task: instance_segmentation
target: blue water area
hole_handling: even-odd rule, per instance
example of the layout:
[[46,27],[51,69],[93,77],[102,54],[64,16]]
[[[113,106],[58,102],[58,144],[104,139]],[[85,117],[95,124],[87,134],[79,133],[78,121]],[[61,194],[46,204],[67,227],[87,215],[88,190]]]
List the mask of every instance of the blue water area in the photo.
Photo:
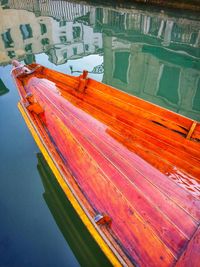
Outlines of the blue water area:
[[115,7],[111,5],[97,6],[68,1],[49,1],[2,0],[0,6],[0,139],[0,267],[47,266],[110,266],[108,261],[87,231],[66,198],[31,136],[17,108],[19,97],[17,91],[10,74],[12,60],[17,59],[25,64],[36,62],[50,68],[73,75],[79,75],[81,71],[85,69],[89,70],[90,77],[107,84],[183,115],[199,121],[200,117],[200,23],[198,15],[187,12],[178,12],[166,10],[146,10],[140,7]]
[[1,149],[0,158],[0,186],[1,190],[0,199],[0,224],[1,228],[0,235],[0,266],[79,266],[79,264],[56,224],[43,198],[44,190],[42,185],[40,176],[37,170],[37,159],[36,155],[39,151],[30,134],[22,118],[17,109],[16,104],[19,98],[15,87],[9,75],[12,66],[1,67],[1,76],[10,92],[0,97],[0,126],[1,132],[0,145]]

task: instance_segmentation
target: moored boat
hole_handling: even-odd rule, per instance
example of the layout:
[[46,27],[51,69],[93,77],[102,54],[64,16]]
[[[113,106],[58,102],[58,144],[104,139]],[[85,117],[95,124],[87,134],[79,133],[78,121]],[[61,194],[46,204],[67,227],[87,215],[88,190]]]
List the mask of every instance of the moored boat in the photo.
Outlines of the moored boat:
[[37,64],[33,64],[26,66],[14,61],[12,73],[21,98],[18,106],[33,136],[66,195],[98,244],[114,266],[188,266],[188,262],[194,266],[198,266],[200,255],[199,249],[200,233],[199,227],[200,215],[200,123],[184,117],[91,79],[87,77],[87,71],[78,77],[74,77],[51,70]]

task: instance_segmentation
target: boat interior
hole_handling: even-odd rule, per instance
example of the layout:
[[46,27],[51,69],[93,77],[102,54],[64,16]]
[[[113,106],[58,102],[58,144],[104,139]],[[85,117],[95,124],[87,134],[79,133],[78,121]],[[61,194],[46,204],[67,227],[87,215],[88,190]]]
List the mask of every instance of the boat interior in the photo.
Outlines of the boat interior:
[[13,75],[21,96],[21,106],[25,111],[59,167],[63,171],[78,197],[92,218],[101,213],[107,214],[112,221],[109,225],[103,225],[98,226],[105,236],[111,243],[121,258],[125,259],[125,265],[154,266],[189,266],[188,263],[196,263],[199,258],[197,246],[200,239],[200,232],[199,228],[200,216],[200,123],[150,103],[88,78],[86,70],[79,77],[75,77],[57,72],[36,64],[32,64],[28,66],[29,73],[25,73],[18,69],[13,69]]

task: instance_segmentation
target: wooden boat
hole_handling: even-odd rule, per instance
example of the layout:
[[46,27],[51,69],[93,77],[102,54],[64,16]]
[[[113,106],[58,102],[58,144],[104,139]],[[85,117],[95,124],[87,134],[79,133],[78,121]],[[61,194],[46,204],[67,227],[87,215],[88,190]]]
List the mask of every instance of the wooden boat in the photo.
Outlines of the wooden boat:
[[115,266],[199,266],[200,258],[200,149],[200,124],[189,119],[103,84],[89,78],[86,71],[78,77],[74,77],[51,70],[37,64],[23,66],[14,60],[12,73],[21,98],[18,106],[29,129],[66,195],[94,238],[110,261]]

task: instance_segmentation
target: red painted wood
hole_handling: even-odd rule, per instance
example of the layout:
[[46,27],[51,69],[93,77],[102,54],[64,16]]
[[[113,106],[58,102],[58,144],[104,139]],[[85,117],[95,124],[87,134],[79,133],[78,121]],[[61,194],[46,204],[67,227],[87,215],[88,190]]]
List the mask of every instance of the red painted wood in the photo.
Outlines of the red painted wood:
[[[130,162],[131,166],[135,160],[140,158],[134,156],[131,152],[130,154],[128,150],[121,146],[118,146],[117,142],[114,140],[108,135],[99,131],[100,129],[100,123],[93,123],[96,121],[91,122],[90,116],[86,116],[82,111],[79,111],[79,113],[77,113],[77,109],[65,101],[60,99],[58,102],[62,104],[56,103],[56,105],[59,105],[59,109],[63,111],[62,107],[64,107],[64,111],[68,113],[68,116],[70,116],[70,111],[74,113],[77,116],[81,116],[80,119],[83,123],[87,123],[88,125],[87,127],[92,129],[93,132],[95,132],[97,127],[98,131],[95,133],[97,133],[97,137],[99,135],[102,140],[107,140],[107,144],[117,150],[119,153],[124,151],[129,153],[124,154],[124,159],[129,160],[130,156],[134,159]],[[169,190],[164,190],[171,195],[169,191],[173,191],[174,185],[175,187],[174,182],[173,183],[170,179],[168,182],[168,186],[164,185],[166,184],[166,180],[164,177],[163,184],[163,188],[160,179],[162,179],[162,177],[159,172],[153,173],[150,172],[150,166],[144,170],[144,169],[140,159],[138,167],[137,165],[137,167],[139,171],[143,173],[147,173],[146,177],[152,176],[151,179],[153,179],[153,183],[158,184],[158,180],[159,181],[159,185],[162,189],[166,189],[168,188],[165,188],[169,186]],[[184,209],[189,210],[190,213],[191,211],[192,206],[193,207],[195,203],[199,205],[199,201],[194,198],[191,199],[191,195],[186,193],[184,190],[179,193],[181,195],[174,194],[174,199],[181,203],[183,198],[184,202],[185,201],[183,206]],[[196,211],[194,212],[199,214],[194,214],[194,216],[198,219],[200,215],[200,211]],[[103,132],[105,132],[106,128],[102,126]],[[45,91],[45,87],[42,87],[44,92],[48,93]],[[104,147],[101,151],[105,151],[106,147]],[[159,176],[159,180],[157,176],[156,178],[157,173]],[[151,169],[155,171],[154,167]],[[71,117],[71,119],[73,119],[74,120],[75,119]],[[189,200],[191,201],[186,201],[184,200]],[[194,199],[193,201],[192,203],[192,199]],[[59,97],[58,94],[57,97]],[[81,126],[76,126],[79,127]],[[150,175],[148,174],[151,173]],[[155,177],[156,179],[153,178]]]
[[[84,146],[83,148],[91,155],[95,161],[99,163],[99,166],[102,170],[113,183],[117,188],[121,188],[123,194],[130,203],[133,203],[133,205],[136,209],[149,224],[153,227],[155,232],[164,240],[165,240],[169,247],[171,247],[175,254],[178,252],[183,245],[185,239],[182,233],[181,233],[175,228],[174,224],[171,224],[163,214],[160,214],[159,210],[150,203],[141,192],[129,179],[130,176],[134,177],[134,171],[128,176],[126,176],[116,168],[108,158],[106,160],[105,156],[93,145],[92,147],[90,140],[89,142],[85,137],[88,134],[75,123],[75,120],[65,118],[58,109],[55,116],[59,117],[71,132],[76,139]],[[139,180],[143,178],[141,174],[137,173]],[[52,106],[50,102],[46,104],[53,109],[53,104]],[[168,231],[163,230],[168,228]],[[44,93],[45,96],[45,90]]]
[[[81,112],[75,107],[69,103],[64,102],[60,99],[60,106],[57,102],[56,104],[61,112],[60,115],[67,126],[70,127],[70,122],[73,122],[73,126],[81,132],[86,139],[84,142],[82,139],[82,143],[84,143],[88,140],[91,144],[92,141],[98,151],[106,157],[122,172],[126,175],[128,180],[134,184],[138,182],[137,186],[138,185],[141,187],[146,184],[146,191],[150,186],[152,189],[152,194],[153,196],[161,194],[157,187],[153,187],[151,182],[148,182],[152,175],[156,176],[158,172],[152,167],[152,174],[150,175],[147,173],[144,177],[145,171],[141,172],[137,165],[138,163],[142,164],[141,159],[136,157],[131,161],[126,159],[131,157],[128,155],[120,155],[125,148],[118,146],[117,142],[108,136],[107,137],[106,129],[104,125],[99,123],[93,119],[89,116]],[[171,183],[175,189],[180,190],[180,188],[173,183]],[[168,200],[167,196],[163,195],[162,201],[165,197],[166,202]],[[45,88],[43,88],[44,96],[46,93]],[[185,216],[186,214],[180,208],[180,210]],[[119,148],[117,152],[115,150],[117,146]],[[200,203],[194,199],[194,203]],[[168,205],[172,206],[174,204],[170,204],[168,201]],[[67,116],[63,113],[67,111]],[[187,196],[191,199],[191,194]],[[148,164],[147,169],[151,167]],[[174,213],[174,217],[178,214]],[[179,221],[177,217],[175,221]],[[102,162],[102,159],[97,162]],[[163,176],[165,180],[166,182],[166,177]],[[51,99],[53,101],[53,95]],[[48,105],[51,105],[50,101]],[[135,177],[139,177],[137,180]],[[89,125],[87,127],[86,123]],[[143,179],[141,183],[141,178]],[[154,202],[156,203],[158,199]],[[171,206],[170,210],[173,208]],[[191,224],[188,222],[189,226]],[[191,223],[194,225],[194,222]],[[144,168],[144,164],[142,167]],[[131,177],[135,178],[133,179]]]
[[[177,237],[177,229],[175,229],[173,223],[171,226],[168,221],[166,222],[164,217],[159,214],[156,209],[152,209],[152,206],[145,202],[142,198],[141,194],[136,191],[132,192],[132,188],[130,188],[131,184],[127,185],[122,179],[123,177],[118,174],[118,182],[121,182],[116,185],[117,178],[117,174],[113,167],[109,163],[103,162],[106,158],[95,158],[95,152],[94,148],[90,153],[96,161],[102,163],[99,165],[102,169],[105,165],[108,169],[103,169],[104,173],[113,181],[115,181],[115,186],[118,188],[123,188],[126,186],[128,190],[122,193],[128,198],[131,203],[134,203],[139,211],[142,210],[142,214],[145,218],[145,220],[152,224],[154,228],[155,232],[159,233],[160,237],[167,242],[169,246],[173,244],[172,250],[177,254],[184,244],[185,241],[182,235],[182,242],[181,240],[181,233],[179,232]],[[62,105],[58,111],[57,104],[52,103],[53,97],[56,96],[53,91],[53,95],[51,92],[48,96],[50,100],[48,102],[44,100],[44,103],[46,103],[46,106],[51,107],[57,117],[61,118],[64,123],[67,127],[69,129],[73,132],[73,136],[77,138],[83,145],[84,143],[84,149],[89,150],[89,148],[86,149],[86,145],[87,141],[82,139],[80,135],[87,136],[87,135],[80,126],[75,124],[75,119],[69,116],[69,109],[66,115],[69,117],[68,122],[65,118],[64,113],[62,113]],[[42,98],[43,93],[43,99],[46,99],[47,92],[44,88],[36,90],[39,91],[41,94],[38,98]],[[63,144],[60,148],[61,152],[63,148]],[[81,188],[83,188],[84,184],[81,184]],[[163,229],[168,229],[165,233]],[[76,131],[76,128],[79,129],[79,132]],[[64,151],[62,155],[65,155],[65,151]],[[138,198],[139,198],[141,203],[139,203]],[[146,210],[144,209],[146,204]],[[73,164],[71,162],[70,166]],[[178,244],[175,243],[178,241]],[[73,127],[71,123],[73,123]]]
[[[124,246],[130,255],[135,259],[135,249],[137,255],[140,255],[140,264],[144,261],[149,261],[149,266],[153,266],[153,262],[159,262],[165,265],[173,260],[173,256],[164,244],[155,234],[145,222],[133,209],[130,203],[117,187],[115,187],[109,178],[102,171],[95,161],[76,141],[70,131],[65,128],[60,119],[51,111],[46,109],[46,113],[50,115],[46,118],[47,122],[48,128],[58,147],[58,148],[62,155],[66,160],[66,165],[68,165],[77,182],[97,211],[108,213],[113,220],[112,229],[118,237],[119,240]],[[152,251],[149,251],[149,245],[153,239]],[[58,126],[61,129],[58,135],[57,131]],[[150,262],[150,253],[154,256]],[[134,234],[132,230],[133,224],[135,228]],[[145,238],[145,242],[144,246],[138,245],[143,243]],[[154,251],[156,247],[158,251]],[[123,222],[120,220],[124,218]]]
[[187,248],[183,254],[178,261],[176,265],[176,267],[199,267],[200,265],[200,228],[198,228],[196,232],[188,244]]
[[[90,79],[88,85],[87,94],[89,94],[94,90],[96,96],[98,95],[99,100],[99,96],[98,91],[100,91],[100,95],[104,94],[104,99],[106,98],[105,94],[107,94],[107,97],[111,97],[109,102],[110,104],[111,99],[118,99],[118,101],[123,102],[123,109],[124,109],[131,104],[132,108],[132,112],[136,107],[136,110],[143,109],[143,114],[149,114],[150,116],[154,115],[157,116],[158,120],[164,124],[169,125],[174,125],[176,130],[178,126],[181,132],[186,133],[188,132],[191,125],[191,120],[185,117],[181,116],[177,114],[143,100],[136,97],[130,96],[109,86],[103,84]],[[64,87],[66,90],[66,76],[57,72],[45,69],[45,74],[49,78],[60,85],[64,82]],[[71,77],[67,76],[67,80],[72,89],[77,82],[75,77]],[[193,134],[196,138],[200,139],[200,128],[199,124],[198,124],[194,133]],[[92,102],[95,105],[96,100]]]
[[[200,172],[199,142],[187,139],[172,130],[176,130],[186,135],[191,125],[191,120],[170,112],[134,97],[129,96],[105,85],[89,80],[84,93],[78,93],[79,79],[42,68],[34,74],[16,79],[24,103],[26,93],[32,93],[37,103],[45,112],[37,116],[37,123],[33,121],[40,131],[45,141],[45,135],[49,135],[48,147],[52,151],[56,148],[55,157],[64,171],[70,172],[72,176],[69,181],[74,187],[92,215],[96,212],[105,212],[113,219],[109,234],[111,239],[117,239],[116,248],[120,245],[122,249],[132,262],[135,262],[141,266],[173,266],[182,253],[181,262],[188,262],[188,255],[197,255],[197,242],[190,240],[194,236],[200,220],[200,187],[198,181]],[[199,124],[191,137],[199,139]],[[46,74],[51,81],[45,80]],[[152,120],[162,124],[162,125],[155,124]],[[186,253],[182,254],[186,248]],[[59,78],[58,82],[54,83]]]
[[[158,135],[158,129],[160,135],[160,130],[157,125],[157,129],[152,132],[148,132],[148,135],[146,134],[148,130],[146,126],[139,130],[135,128],[134,129],[128,125],[124,125],[124,127],[118,128],[121,126],[117,125],[122,122],[120,121],[113,122],[112,127],[113,131],[110,132],[114,138],[115,135],[117,139],[124,144],[128,143],[129,148],[135,149],[131,146],[132,142],[137,142],[140,147],[142,146],[145,147],[145,151],[139,151],[140,155],[144,157],[144,159],[150,162],[150,163],[158,168],[157,162],[159,161],[158,157],[162,157],[168,160],[168,164],[174,165],[182,169],[183,173],[185,170],[196,177],[200,177],[199,159],[198,154],[199,156],[199,150],[191,150],[192,145],[191,141],[187,146],[182,147],[185,141],[190,142],[186,139],[181,136],[180,144],[174,146],[175,141],[176,140],[172,139],[173,145],[168,143],[169,140],[160,141],[157,136],[153,136],[156,134]],[[159,167],[161,171],[165,173],[169,173],[165,166],[162,162]],[[146,158],[144,153],[149,153],[149,150],[153,154],[151,158],[147,155]],[[84,99],[84,104],[87,97],[88,99],[88,93]],[[106,105],[101,103],[100,107],[104,107]],[[109,123],[113,120],[109,117]],[[105,113],[103,113],[104,119],[105,122]],[[130,133],[134,131],[134,136]],[[127,115],[123,117],[128,117],[129,114],[125,114]],[[116,136],[116,130],[118,131]],[[121,132],[123,133],[121,138]],[[196,160],[197,164],[194,164]],[[113,113],[114,117],[116,117]],[[155,159],[152,157],[156,157]]]

